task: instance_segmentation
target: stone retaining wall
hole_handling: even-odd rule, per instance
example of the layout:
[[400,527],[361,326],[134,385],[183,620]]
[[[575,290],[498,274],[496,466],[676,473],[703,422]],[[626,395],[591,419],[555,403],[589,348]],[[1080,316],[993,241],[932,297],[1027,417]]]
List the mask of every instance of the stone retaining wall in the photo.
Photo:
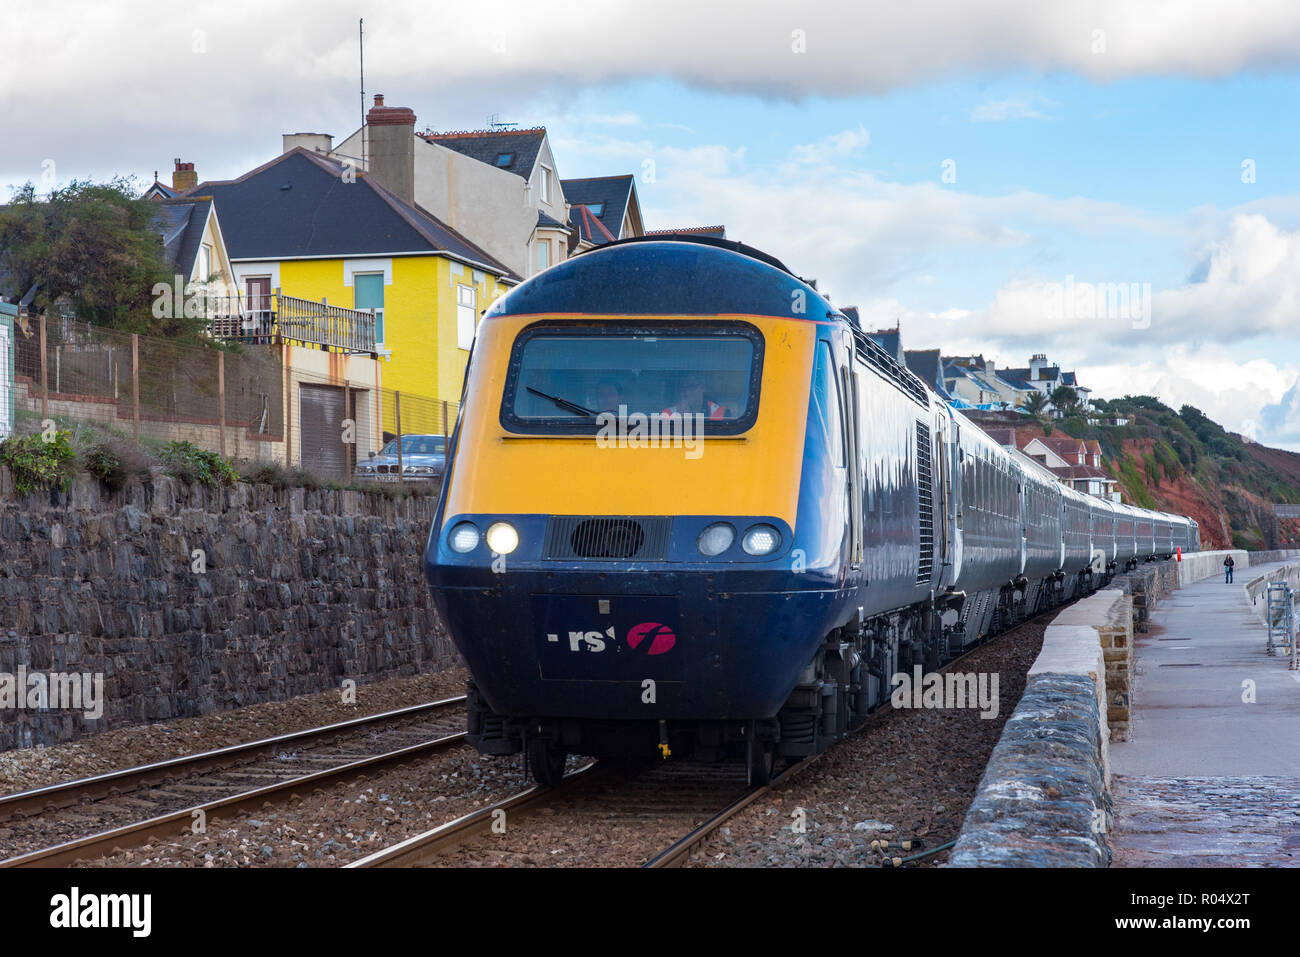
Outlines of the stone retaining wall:
[[[953,850],[948,866],[1046,867],[1051,866],[1108,866],[1111,857],[1107,838],[1112,818],[1108,740],[1125,740],[1128,730],[1134,632],[1145,631],[1152,609],[1176,587],[1220,573],[1227,550],[1183,555],[1181,560],[1146,564],[1113,580],[1106,589],[1063,610],[1046,629],[1042,651],[1029,672],[1025,693],[1007,722],[986,769]],[[1296,556],[1295,550],[1251,554],[1232,549],[1237,569]],[[1285,571],[1300,577],[1299,561]]]
[[1131,596],[1133,609],[1133,629],[1135,633],[1145,633],[1152,613],[1161,601],[1179,587],[1179,562],[1172,560],[1141,564],[1132,571],[1115,576],[1106,587],[1119,590]]
[[[1132,591],[1111,586],[1062,610],[1048,627],[1048,633],[1060,637],[1062,628],[1080,627],[1089,629],[1103,659],[1104,679],[1098,691],[1104,712],[1103,728],[1109,741],[1125,741],[1129,739],[1135,621],[1137,614],[1135,599],[1140,597],[1145,601],[1148,587],[1153,598],[1159,594],[1160,571],[1152,564],[1134,579],[1123,583]],[[1045,659],[1041,653],[1033,668],[1038,668]],[[1080,633],[1077,639],[1086,645],[1089,639]],[[1167,571],[1163,577],[1172,577]]]
[[1268,615],[1267,608],[1267,589],[1270,582],[1282,581],[1291,586],[1293,592],[1300,589],[1300,560],[1267,573],[1251,578],[1243,587],[1253,611],[1259,619],[1267,624]]
[[1251,559],[1246,551],[1238,549],[1217,550],[1183,554],[1181,562],[1177,562],[1179,578],[1179,587],[1216,575],[1224,575],[1223,563],[1225,556],[1232,555],[1235,563],[1234,578],[1242,573],[1250,564]]
[[1248,551],[1249,565],[1253,566],[1300,557],[1300,549],[1278,549],[1262,551]]
[[1109,865],[1110,850],[1105,838],[1110,822],[1106,663],[1099,636],[1101,629],[1131,629],[1132,597],[1117,589],[1106,589],[1064,610],[1046,630],[1042,651],[1030,670],[1025,691],[994,750],[951,855],[948,867],[1100,867]]
[[436,620],[420,560],[436,503],[433,496],[394,498],[378,493],[274,487],[241,483],[228,491],[188,485],[155,472],[151,481],[114,494],[83,473],[68,494],[41,494],[15,500],[7,471],[0,469],[0,678],[19,671],[102,674],[104,715],[94,720],[77,711],[0,707],[0,749],[67,740],[105,728],[207,713],[339,687],[345,677],[364,682],[441,669],[459,658]]

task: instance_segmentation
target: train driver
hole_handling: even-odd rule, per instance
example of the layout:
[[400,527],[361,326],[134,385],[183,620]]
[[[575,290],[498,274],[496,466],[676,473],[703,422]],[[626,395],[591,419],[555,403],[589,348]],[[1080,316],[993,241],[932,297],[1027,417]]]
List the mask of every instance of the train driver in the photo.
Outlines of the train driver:
[[701,376],[694,372],[686,374],[679,384],[677,403],[661,412],[663,416],[694,414],[704,414],[709,420],[719,420],[727,417],[728,411],[726,407],[706,398],[704,383]]
[[598,412],[607,412],[617,414],[624,401],[622,388],[617,382],[611,379],[604,379],[597,383],[596,390],[597,401],[596,406]]

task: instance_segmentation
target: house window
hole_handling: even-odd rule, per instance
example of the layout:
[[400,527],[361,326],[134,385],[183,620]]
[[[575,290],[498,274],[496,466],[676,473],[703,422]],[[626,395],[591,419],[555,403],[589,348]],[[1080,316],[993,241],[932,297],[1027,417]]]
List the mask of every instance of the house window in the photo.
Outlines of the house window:
[[514,157],[514,153],[501,153],[496,157],[495,166],[503,168],[508,167],[513,161]]
[[476,307],[476,292],[475,287],[457,284],[457,327],[458,347],[467,350],[471,348],[475,336],[477,312]]
[[367,311],[373,308],[376,312],[375,340],[381,343],[385,341],[384,324],[384,273],[356,273],[354,277],[354,308]]
[[541,199],[544,203],[549,204],[552,202],[551,191],[551,179],[550,170],[544,166],[540,166],[540,178],[539,182]]
[[200,282],[206,282],[211,278],[212,246],[207,244],[200,245],[198,256],[197,271],[196,279]]
[[536,272],[540,272],[549,267],[550,263],[550,242],[547,240],[538,240],[536,247]]
[[594,216],[599,217],[603,216],[605,205],[604,201],[599,203],[588,204],[588,208]]

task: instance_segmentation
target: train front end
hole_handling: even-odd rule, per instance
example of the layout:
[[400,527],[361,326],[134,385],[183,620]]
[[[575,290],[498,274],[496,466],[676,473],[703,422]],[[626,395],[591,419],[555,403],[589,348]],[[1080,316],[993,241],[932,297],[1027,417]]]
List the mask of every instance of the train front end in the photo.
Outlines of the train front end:
[[426,573],[440,612],[471,673],[469,727],[471,742],[486,754],[525,751],[539,781],[555,783],[568,753],[608,756],[683,753],[718,757],[748,747],[755,720],[775,715],[816,648],[817,621],[831,613],[826,595],[835,588],[841,552],[798,514],[812,359],[819,326],[790,313],[793,276],[734,252],[679,243],[644,243],[588,253],[541,273],[493,307],[479,326],[438,516],[426,547]]

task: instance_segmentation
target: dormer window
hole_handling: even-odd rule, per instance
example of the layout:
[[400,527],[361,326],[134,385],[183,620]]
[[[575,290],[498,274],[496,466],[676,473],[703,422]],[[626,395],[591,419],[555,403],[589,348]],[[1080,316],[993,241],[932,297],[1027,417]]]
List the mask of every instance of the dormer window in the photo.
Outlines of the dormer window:
[[513,161],[515,153],[501,153],[496,157],[495,166],[502,168],[508,167]]
[[594,216],[599,217],[603,216],[605,205],[604,201],[599,203],[587,204],[589,209]]

